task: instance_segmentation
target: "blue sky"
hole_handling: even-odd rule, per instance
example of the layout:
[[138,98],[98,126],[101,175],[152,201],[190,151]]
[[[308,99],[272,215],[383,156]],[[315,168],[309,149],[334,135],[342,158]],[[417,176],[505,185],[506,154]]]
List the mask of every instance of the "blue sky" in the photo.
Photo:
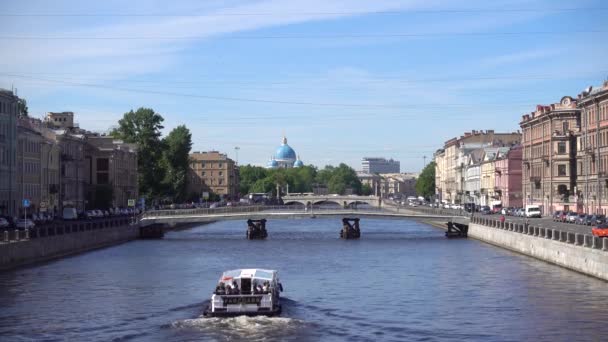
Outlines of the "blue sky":
[[82,128],[104,132],[118,121],[125,112],[145,105],[164,115],[166,131],[185,123],[193,133],[194,150],[218,150],[235,157],[234,146],[240,146],[239,162],[264,165],[279,144],[284,133],[304,162],[319,166],[344,162],[360,170],[360,159],[366,155],[400,159],[403,171],[420,171],[424,155],[429,157],[445,140],[472,129],[516,131],[522,114],[533,110],[536,104],[556,103],[564,95],[576,96],[586,86],[599,84],[608,77],[608,7],[601,1],[403,1],[381,0],[369,1],[277,0],[243,1],[105,1],[101,2],[24,0],[5,3],[0,23],[0,88],[17,87],[20,96],[28,100],[31,115],[41,117],[48,111],[74,111]]

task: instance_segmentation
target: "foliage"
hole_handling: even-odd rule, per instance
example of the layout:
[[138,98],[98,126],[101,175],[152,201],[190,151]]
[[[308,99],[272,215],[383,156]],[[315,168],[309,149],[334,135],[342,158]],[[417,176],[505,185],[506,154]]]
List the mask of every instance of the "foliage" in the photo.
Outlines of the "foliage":
[[19,98],[17,103],[18,109],[18,114],[22,116],[28,116],[29,114],[29,110],[27,105],[27,101],[25,99]]
[[425,167],[419,176],[416,182],[416,186],[415,186],[417,194],[424,197],[428,199],[431,196],[435,194],[435,166],[436,166],[435,162],[431,162]]
[[163,183],[165,171],[161,162],[163,155],[162,143],[160,139],[163,120],[161,115],[148,108],[139,108],[135,112],[132,110],[124,114],[123,118],[119,122],[119,127],[111,132],[112,135],[129,143],[135,143],[138,147],[138,181],[140,194],[148,198],[157,198],[163,194]]
[[362,184],[361,191],[361,195],[366,196],[372,195],[373,194],[373,190],[370,185],[366,183],[367,184]]
[[178,202],[185,201],[188,197],[187,188],[188,173],[190,161],[189,156],[192,145],[192,136],[188,128],[184,125],[180,125],[172,130],[162,141],[163,152],[162,157],[162,166],[164,169],[164,176],[163,185],[167,193],[173,197],[173,201]]
[[288,185],[290,193],[298,193],[313,192],[313,184],[320,184],[328,187],[332,193],[345,194],[347,190],[351,190],[355,193],[359,194],[362,190],[360,182],[354,170],[345,164],[341,164],[337,167],[327,166],[323,169],[318,171],[314,166],[305,166],[297,168],[281,169],[270,170],[265,168],[248,165],[240,167],[240,190],[241,194],[255,193],[268,193],[272,192],[276,196],[276,188],[277,184],[282,188],[286,190]]

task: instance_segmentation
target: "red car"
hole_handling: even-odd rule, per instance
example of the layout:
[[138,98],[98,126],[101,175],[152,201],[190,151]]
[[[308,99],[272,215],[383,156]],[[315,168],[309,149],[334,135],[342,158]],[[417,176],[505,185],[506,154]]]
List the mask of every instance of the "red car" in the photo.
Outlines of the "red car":
[[604,223],[592,227],[592,233],[594,236],[601,237],[608,237],[608,224]]

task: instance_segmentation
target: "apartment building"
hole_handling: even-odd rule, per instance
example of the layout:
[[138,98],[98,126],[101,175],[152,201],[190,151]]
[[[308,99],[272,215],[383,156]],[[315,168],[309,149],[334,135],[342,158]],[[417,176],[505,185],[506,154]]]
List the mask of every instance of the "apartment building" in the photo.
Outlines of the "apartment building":
[[202,197],[206,193],[212,193],[226,199],[237,199],[239,196],[239,177],[238,168],[234,161],[218,151],[210,151],[208,152],[195,152],[190,154],[189,191],[197,194]]

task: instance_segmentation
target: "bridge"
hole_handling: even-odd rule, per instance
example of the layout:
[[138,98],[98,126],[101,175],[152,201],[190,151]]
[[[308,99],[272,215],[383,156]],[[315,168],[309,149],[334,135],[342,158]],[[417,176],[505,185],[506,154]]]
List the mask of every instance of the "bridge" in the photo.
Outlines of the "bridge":
[[334,203],[346,208],[352,207],[353,209],[358,204],[366,204],[375,207],[381,207],[382,201],[380,197],[374,196],[341,195],[324,195],[302,194],[295,194],[291,193],[282,197],[283,203],[287,205],[297,203],[310,207],[311,206],[326,203]]
[[269,219],[296,219],[326,217],[360,217],[398,219],[408,218],[413,219],[422,219],[453,220],[456,216],[442,213],[420,212],[401,208],[389,207],[385,209],[375,208],[358,209],[354,208],[332,208],[311,206],[306,207],[283,205],[285,206],[259,206],[227,207],[211,209],[183,209],[150,211],[143,214],[140,222],[144,226],[152,224],[167,224],[172,225],[194,223],[201,223],[228,220]]

